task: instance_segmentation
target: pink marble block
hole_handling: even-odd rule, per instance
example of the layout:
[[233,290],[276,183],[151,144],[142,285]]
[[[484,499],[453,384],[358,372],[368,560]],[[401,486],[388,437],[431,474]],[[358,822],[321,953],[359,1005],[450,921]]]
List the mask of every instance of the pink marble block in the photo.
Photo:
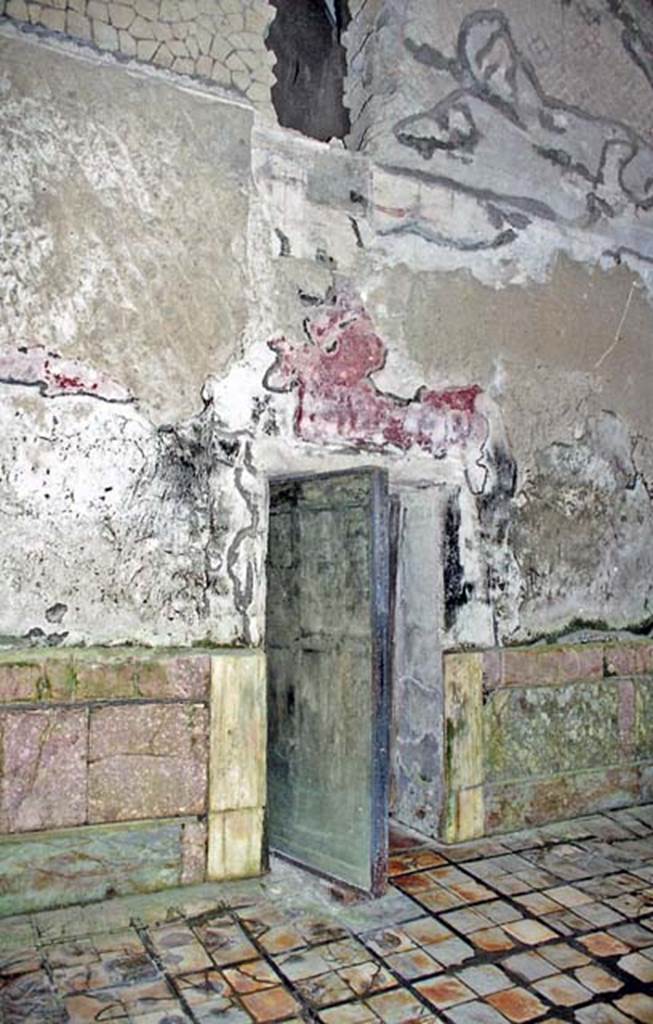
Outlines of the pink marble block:
[[41,711],[0,712],[0,833],[19,832],[67,827],[84,823],[86,819],[88,713],[86,709],[54,709]]
[[144,660],[136,662],[137,674],[137,688],[140,696],[146,698],[170,698],[208,700],[210,688],[211,659],[209,655],[186,655],[151,661]]
[[25,701],[37,701],[39,693],[39,687],[42,683],[43,675],[42,667],[37,664],[32,665],[20,664],[16,665],[8,664],[0,664],[0,703],[7,703]]
[[207,804],[208,732],[208,708],[199,704],[116,706],[92,709],[90,715],[88,821],[94,823],[200,814],[205,813]]

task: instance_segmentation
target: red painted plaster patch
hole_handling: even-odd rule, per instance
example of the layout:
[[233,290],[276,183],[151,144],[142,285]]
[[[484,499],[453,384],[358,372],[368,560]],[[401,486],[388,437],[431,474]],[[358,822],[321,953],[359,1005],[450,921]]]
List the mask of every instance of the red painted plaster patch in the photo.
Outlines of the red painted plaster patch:
[[295,388],[299,394],[294,423],[295,434],[303,440],[315,443],[339,443],[359,449],[378,450],[393,448],[403,451],[418,448],[440,459],[454,448],[470,451],[473,460],[480,468],[489,432],[488,420],[478,406],[483,392],[478,385],[436,391],[422,386],[411,398],[403,398],[379,389],[371,377],[385,365],[387,349],[360,300],[349,294],[340,294],[316,308],[304,323],[306,339],[299,344],[280,336],[267,342],[277,358],[265,376],[264,385],[269,390],[283,393]]
[[37,385],[44,397],[54,397],[62,395],[87,395],[113,402],[132,402],[132,396],[128,390],[108,376],[76,359],[68,359],[48,350],[43,345],[28,347],[8,347],[0,350],[0,382],[24,385]]

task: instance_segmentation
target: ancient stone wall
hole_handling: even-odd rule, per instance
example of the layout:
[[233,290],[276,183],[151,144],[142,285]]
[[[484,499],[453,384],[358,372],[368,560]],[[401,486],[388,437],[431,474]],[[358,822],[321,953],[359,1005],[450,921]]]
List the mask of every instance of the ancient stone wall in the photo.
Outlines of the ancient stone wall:
[[[40,3],[9,0],[0,29],[0,194],[0,647],[111,644],[260,646],[263,640],[268,476],[375,465],[388,470],[392,494],[404,497],[403,589],[414,588],[398,610],[396,807],[409,823],[437,828],[453,691],[434,666],[442,651],[499,648],[557,638],[602,644],[620,630],[650,634],[653,596],[653,413],[653,124],[651,117],[653,26],[649,5],[636,0],[506,1],[490,11],[465,3],[382,0],[351,3],[346,45],[351,132],[346,143],[323,144],[279,128],[268,115],[272,57],[264,46],[271,9],[265,3]],[[639,798],[650,786],[649,675],[601,667],[560,684],[556,676],[483,690],[481,655],[461,684],[469,748],[449,750],[449,783],[470,805],[449,811],[449,830],[490,829]],[[247,845],[260,825],[260,806],[213,807],[216,864]],[[39,694],[25,721],[75,723],[101,714],[92,707],[41,708]],[[561,722],[571,707],[581,741],[576,772],[546,722]],[[563,769],[547,774],[538,749],[519,753],[529,728]],[[179,868],[180,824],[160,840]],[[411,497],[430,493],[433,523]],[[114,828],[104,820],[71,828]]]

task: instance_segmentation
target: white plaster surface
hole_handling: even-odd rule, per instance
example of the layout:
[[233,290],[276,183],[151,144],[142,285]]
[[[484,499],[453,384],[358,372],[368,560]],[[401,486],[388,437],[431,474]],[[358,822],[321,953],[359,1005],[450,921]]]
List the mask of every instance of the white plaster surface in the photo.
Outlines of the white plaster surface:
[[[588,196],[562,169],[519,164],[503,127],[490,138],[491,159],[471,167],[447,160],[454,184],[424,169],[412,149],[401,168],[381,138],[363,154],[313,142],[255,120],[253,111],[158,71],[142,71],[3,28],[0,32],[0,145],[7,174],[0,185],[1,352],[41,344],[116,381],[135,401],[104,402],[87,394],[42,395],[37,384],[3,375],[0,411],[0,632],[7,642],[258,642],[263,617],[267,474],[384,464],[396,484],[439,484],[458,495],[457,525],[447,542],[455,547],[460,571],[442,643],[487,645],[565,630],[574,620],[617,628],[650,622],[652,565],[650,544],[653,456],[650,393],[653,365],[653,312],[650,305],[651,211],[614,192],[614,215],[576,216]],[[266,342],[281,332],[298,343],[305,335],[303,322],[330,290],[348,287],[360,297],[389,353],[374,381],[379,389],[409,399],[417,388],[481,387],[491,423],[493,460],[483,493],[474,494],[457,450],[438,460],[422,452],[302,442],[296,432],[297,391],[273,394],[263,384],[274,357]],[[424,40],[450,54],[461,19],[444,39],[426,18]],[[544,217],[532,203],[547,188],[557,205],[555,218]],[[583,119],[573,143],[581,148],[595,139],[596,123]],[[512,198],[490,203],[482,192],[510,179]],[[515,235],[499,247],[482,248],[509,228]],[[514,204],[515,176],[530,203]],[[59,603],[67,608],[60,621],[45,614]],[[644,139],[641,117],[628,129]]]

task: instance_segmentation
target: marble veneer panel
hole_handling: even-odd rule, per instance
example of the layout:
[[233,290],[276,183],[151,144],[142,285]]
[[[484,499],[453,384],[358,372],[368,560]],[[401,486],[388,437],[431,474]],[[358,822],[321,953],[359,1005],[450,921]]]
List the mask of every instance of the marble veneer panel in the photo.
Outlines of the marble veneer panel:
[[27,835],[0,837],[0,917],[82,902],[98,900],[114,895],[148,892],[175,886],[186,881],[201,881],[194,858],[197,844],[202,842],[201,825],[194,820],[177,819],[74,828]]

